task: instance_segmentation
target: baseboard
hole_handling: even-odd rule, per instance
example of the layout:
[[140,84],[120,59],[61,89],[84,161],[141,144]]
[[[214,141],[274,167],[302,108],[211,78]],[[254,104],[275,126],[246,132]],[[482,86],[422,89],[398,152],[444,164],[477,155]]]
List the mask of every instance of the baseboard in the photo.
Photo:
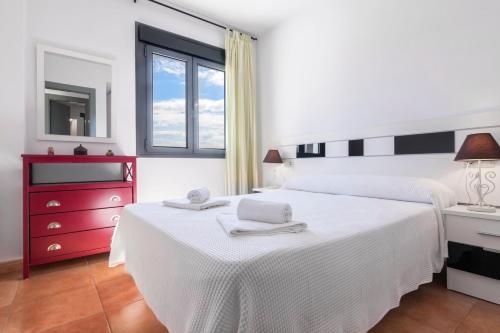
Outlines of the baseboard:
[[23,261],[22,259],[19,259],[15,260],[8,261],[2,262],[0,262],[0,274],[10,273],[14,272],[18,272],[22,271],[22,267]]

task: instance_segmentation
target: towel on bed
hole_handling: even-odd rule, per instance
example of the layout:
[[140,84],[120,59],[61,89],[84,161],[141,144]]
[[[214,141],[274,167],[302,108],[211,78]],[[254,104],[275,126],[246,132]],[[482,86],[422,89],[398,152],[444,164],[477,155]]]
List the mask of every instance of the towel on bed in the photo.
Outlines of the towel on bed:
[[172,199],[163,201],[163,205],[169,207],[174,208],[194,210],[202,210],[214,207],[222,206],[226,206],[230,204],[230,201],[226,200],[209,200],[205,202],[201,203],[191,203],[189,199],[184,198],[182,199]]
[[240,220],[250,220],[269,223],[286,223],[292,220],[292,207],[287,203],[258,200],[244,198],[240,200],[237,210],[237,215]]
[[235,215],[225,214],[221,214],[216,216],[217,221],[228,235],[232,237],[236,236],[253,235],[271,235],[283,233],[297,233],[303,231],[307,228],[307,224],[300,222],[290,222],[277,225],[275,224],[264,223],[246,220],[241,220]]
[[188,192],[187,197],[190,201],[192,203],[201,203],[205,202],[210,199],[210,192],[207,188],[203,187],[195,189],[194,189]]

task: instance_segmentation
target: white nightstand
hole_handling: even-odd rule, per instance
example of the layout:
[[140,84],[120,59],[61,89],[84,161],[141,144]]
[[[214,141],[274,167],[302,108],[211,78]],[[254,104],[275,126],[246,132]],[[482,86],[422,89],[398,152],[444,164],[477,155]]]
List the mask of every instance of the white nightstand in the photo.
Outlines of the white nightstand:
[[253,193],[261,193],[266,192],[275,191],[280,189],[280,187],[261,187],[259,188],[254,188],[252,189]]
[[445,230],[449,253],[447,273],[447,283],[448,289],[454,290],[495,303],[500,304],[500,210],[494,213],[488,213],[474,212],[467,210],[465,206],[458,205],[444,210],[445,218]]

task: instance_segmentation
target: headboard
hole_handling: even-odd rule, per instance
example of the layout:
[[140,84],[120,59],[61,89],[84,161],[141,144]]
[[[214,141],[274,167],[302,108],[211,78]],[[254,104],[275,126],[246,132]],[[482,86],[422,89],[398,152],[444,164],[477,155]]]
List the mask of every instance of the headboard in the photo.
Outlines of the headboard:
[[[294,174],[317,173],[398,175],[432,178],[442,182],[457,192],[459,202],[467,202],[465,163],[452,161],[468,133],[490,132],[500,143],[500,110],[486,112],[407,123],[401,123],[351,131],[337,131],[336,133],[318,134],[296,138],[285,138],[279,148],[281,155],[287,162],[282,170],[282,177],[287,178]],[[485,199],[490,203],[500,207],[500,188]],[[499,175],[495,181],[499,185],[500,171],[499,163],[490,162],[485,164],[487,168],[483,171],[495,170]]]

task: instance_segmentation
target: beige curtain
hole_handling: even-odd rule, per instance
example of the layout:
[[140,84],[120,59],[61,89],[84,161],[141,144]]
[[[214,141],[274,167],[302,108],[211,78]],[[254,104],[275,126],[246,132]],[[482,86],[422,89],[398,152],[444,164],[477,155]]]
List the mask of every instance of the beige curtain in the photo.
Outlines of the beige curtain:
[[226,76],[226,115],[227,127],[226,168],[225,178],[226,182],[226,195],[233,195],[250,193],[253,187],[258,185],[257,147],[256,124],[256,105],[252,41],[250,36],[227,29],[225,42],[226,56],[225,70]]

